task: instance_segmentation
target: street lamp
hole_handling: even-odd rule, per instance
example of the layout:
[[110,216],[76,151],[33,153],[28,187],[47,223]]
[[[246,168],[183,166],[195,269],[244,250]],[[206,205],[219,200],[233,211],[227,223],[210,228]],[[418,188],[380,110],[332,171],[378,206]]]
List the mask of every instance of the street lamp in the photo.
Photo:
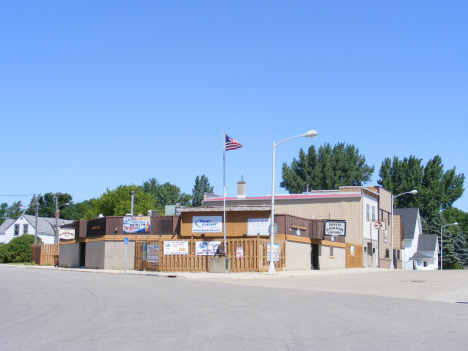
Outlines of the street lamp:
[[453,225],[458,225],[458,222],[454,222],[456,223],[449,224],[442,226],[441,227],[441,270],[443,270],[443,232],[445,227]]
[[391,218],[392,216],[391,223],[391,253],[390,251],[391,257],[391,262],[390,269],[395,269],[394,264],[393,245],[393,217],[394,199],[395,199],[400,196],[406,194],[416,194],[419,192],[416,190],[412,190],[412,191],[401,193],[397,195],[393,196],[392,194]]
[[275,182],[274,184],[275,172],[274,174],[275,168],[275,149],[282,144],[287,141],[296,138],[301,137],[305,137],[312,138],[317,136],[317,132],[315,130],[311,130],[306,133],[301,135],[288,138],[277,144],[273,143],[272,171],[272,183],[271,206],[271,212],[270,235],[270,261],[268,273],[270,275],[276,274],[274,265],[273,256],[275,227],[274,216],[274,188]]

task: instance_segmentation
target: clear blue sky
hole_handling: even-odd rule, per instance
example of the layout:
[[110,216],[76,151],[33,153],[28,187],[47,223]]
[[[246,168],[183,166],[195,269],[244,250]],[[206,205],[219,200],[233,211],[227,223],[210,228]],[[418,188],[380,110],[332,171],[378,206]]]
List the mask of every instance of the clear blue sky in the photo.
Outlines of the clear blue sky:
[[[121,184],[141,184],[152,177],[179,186],[183,192],[191,194],[196,176],[206,174],[218,195],[223,193],[222,131],[244,144],[242,149],[226,152],[226,190],[228,196],[236,196],[236,183],[244,175],[247,196],[263,196],[271,193],[272,144],[315,128],[319,134],[315,139],[297,138],[277,148],[275,192],[286,193],[280,186],[282,162],[290,163],[303,147],[343,142],[355,145],[375,169],[371,185],[377,183],[379,167],[384,158],[417,156],[425,163],[437,154],[441,156],[446,170],[455,167],[457,172],[468,175],[467,149],[468,85],[468,1],[13,1],[0,1],[0,104],[2,164],[0,172],[0,195],[69,192],[77,202],[100,196],[107,188],[112,189]],[[31,197],[2,197],[0,202],[22,201],[28,205]],[[454,205],[468,212],[467,194]]]

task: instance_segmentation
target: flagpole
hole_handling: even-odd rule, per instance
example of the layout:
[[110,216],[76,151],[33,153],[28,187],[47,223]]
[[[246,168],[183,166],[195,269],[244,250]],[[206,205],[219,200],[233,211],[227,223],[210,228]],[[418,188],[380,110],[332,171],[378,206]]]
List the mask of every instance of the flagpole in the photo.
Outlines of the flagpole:
[[224,246],[224,250],[226,253],[226,210],[225,199],[226,195],[225,186],[225,160],[226,142],[226,138],[224,130],[223,133],[223,220],[224,228],[223,235],[224,243],[223,248]]

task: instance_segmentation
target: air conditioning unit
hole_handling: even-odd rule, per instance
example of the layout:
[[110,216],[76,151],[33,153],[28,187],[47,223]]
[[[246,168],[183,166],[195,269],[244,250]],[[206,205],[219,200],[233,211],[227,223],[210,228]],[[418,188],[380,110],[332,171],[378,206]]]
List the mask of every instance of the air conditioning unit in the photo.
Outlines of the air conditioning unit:
[[157,216],[159,215],[158,210],[148,210],[147,213],[148,216]]

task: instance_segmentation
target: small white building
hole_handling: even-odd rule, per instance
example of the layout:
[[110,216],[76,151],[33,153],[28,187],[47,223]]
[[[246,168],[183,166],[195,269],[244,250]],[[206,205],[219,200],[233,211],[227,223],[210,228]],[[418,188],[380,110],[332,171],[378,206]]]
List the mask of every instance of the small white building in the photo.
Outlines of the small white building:
[[418,246],[417,250],[410,259],[414,262],[415,267],[419,270],[438,270],[438,250],[439,252],[438,235],[436,234],[420,234],[418,241]]
[[[35,221],[35,216],[22,214],[16,220],[12,220],[9,225],[5,230],[4,235],[4,243],[7,244],[14,238],[25,234],[34,235],[36,234]],[[43,244],[54,244],[55,232],[55,228],[56,222],[55,218],[50,218],[38,217],[38,230],[37,234],[41,239]],[[58,219],[59,228],[62,225],[71,223],[74,221],[68,220]]]
[[15,220],[13,219],[9,219],[8,217],[0,226],[0,244],[5,244],[5,232]]

